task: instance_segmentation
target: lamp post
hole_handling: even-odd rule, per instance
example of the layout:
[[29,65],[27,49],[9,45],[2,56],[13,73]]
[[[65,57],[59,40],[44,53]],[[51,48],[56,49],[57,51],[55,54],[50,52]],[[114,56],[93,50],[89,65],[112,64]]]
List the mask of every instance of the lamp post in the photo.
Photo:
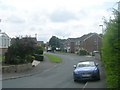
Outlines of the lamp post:
[[99,25],[101,28],[102,26],[102,34],[104,34],[103,27],[103,25]]
[[118,3],[118,10],[120,13],[120,0]]

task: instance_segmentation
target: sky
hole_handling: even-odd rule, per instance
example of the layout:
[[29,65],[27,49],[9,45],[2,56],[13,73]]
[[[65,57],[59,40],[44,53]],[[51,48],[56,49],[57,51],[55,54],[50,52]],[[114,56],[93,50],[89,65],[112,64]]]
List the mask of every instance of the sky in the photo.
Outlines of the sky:
[[99,25],[103,24],[103,18],[107,19],[108,20],[111,16],[112,18],[112,8],[116,8],[118,0],[0,0],[0,17],[1,21],[0,24],[0,28],[2,31],[3,32],[7,33],[9,37],[13,38],[14,37],[23,36],[23,37],[27,35],[28,36],[35,37],[35,33],[37,36],[37,40],[47,42],[52,36],[56,36],[59,38],[63,39],[80,37],[85,34],[97,32],[98,34],[102,33],[102,29]]

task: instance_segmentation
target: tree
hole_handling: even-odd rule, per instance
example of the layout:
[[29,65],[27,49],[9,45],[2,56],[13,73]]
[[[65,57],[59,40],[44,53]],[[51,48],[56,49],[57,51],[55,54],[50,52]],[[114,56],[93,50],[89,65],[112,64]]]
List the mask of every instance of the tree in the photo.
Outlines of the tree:
[[61,47],[60,46],[60,39],[55,36],[52,36],[50,40],[49,41],[49,47],[50,45],[53,49]]
[[10,64],[20,64],[24,63],[31,62],[31,59],[35,57],[32,57],[32,55],[36,52],[37,48],[36,50],[37,46],[36,39],[34,38],[26,37],[21,39],[17,38],[16,38],[12,44],[8,49],[8,51],[5,55],[5,63]]
[[120,13],[117,11],[114,12],[115,19],[111,20],[110,18],[109,22],[105,22],[106,26],[106,32],[104,36],[103,37],[102,55],[102,61],[104,64],[106,72],[107,82],[109,88],[118,88],[119,84],[118,81],[119,83],[119,78],[118,78],[120,74],[120,69],[117,67],[120,66],[119,59],[120,61],[120,55],[119,57],[120,49]]

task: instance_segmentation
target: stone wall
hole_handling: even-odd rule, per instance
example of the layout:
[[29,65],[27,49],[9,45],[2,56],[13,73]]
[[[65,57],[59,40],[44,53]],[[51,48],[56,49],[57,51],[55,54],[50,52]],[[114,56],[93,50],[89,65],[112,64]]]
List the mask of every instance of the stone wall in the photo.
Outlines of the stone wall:
[[32,64],[30,63],[26,64],[16,65],[2,66],[2,73],[8,73],[19,72],[23,72],[31,69],[32,68]]
[[7,52],[8,48],[0,48],[0,55],[3,55]]

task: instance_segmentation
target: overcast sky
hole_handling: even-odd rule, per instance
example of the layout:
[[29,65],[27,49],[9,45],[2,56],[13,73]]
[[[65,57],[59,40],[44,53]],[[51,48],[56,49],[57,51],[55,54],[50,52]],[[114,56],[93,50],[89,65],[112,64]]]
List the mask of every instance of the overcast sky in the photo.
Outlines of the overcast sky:
[[47,42],[51,37],[52,36],[54,35],[62,39],[63,38],[72,38],[79,37],[83,35],[91,32],[102,33],[101,29],[99,26],[99,25],[104,23],[103,22],[102,18],[104,17],[108,19],[111,16],[112,12],[112,8],[114,8],[117,6],[117,2],[120,0],[0,0],[0,19],[2,19],[0,25],[0,30],[1,28],[2,32],[6,32],[11,38],[14,37],[21,35],[23,36],[27,35],[30,36],[35,36],[36,33],[37,35],[37,39],[43,41]]

